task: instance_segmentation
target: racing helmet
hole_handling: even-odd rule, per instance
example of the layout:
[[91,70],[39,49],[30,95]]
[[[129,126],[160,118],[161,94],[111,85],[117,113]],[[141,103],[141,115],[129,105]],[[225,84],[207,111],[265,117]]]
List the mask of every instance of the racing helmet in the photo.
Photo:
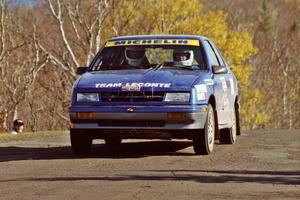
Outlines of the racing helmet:
[[192,50],[174,50],[173,52],[173,56],[174,64],[177,65],[188,66],[192,66],[192,65],[194,58],[194,54]]
[[145,57],[145,49],[136,47],[126,47],[125,54],[126,59],[128,64],[133,66],[137,66],[141,65]]

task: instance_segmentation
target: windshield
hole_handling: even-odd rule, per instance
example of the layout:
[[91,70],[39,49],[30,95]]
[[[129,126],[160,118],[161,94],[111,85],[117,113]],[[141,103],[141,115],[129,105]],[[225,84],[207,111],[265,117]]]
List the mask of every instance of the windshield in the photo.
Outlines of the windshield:
[[155,68],[160,69],[171,68],[171,69],[194,70],[204,70],[206,69],[205,65],[203,61],[203,57],[199,46],[179,45],[134,45],[130,46],[113,46],[105,47],[102,51],[95,59],[90,70],[94,71],[111,70],[146,69]]

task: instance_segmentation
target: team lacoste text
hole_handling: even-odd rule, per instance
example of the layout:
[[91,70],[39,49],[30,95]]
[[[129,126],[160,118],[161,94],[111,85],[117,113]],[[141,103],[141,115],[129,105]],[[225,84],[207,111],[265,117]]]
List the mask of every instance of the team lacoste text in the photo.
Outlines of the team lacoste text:
[[127,88],[132,88],[151,87],[166,88],[170,88],[171,86],[171,84],[169,83],[152,83],[148,82],[144,83],[139,83],[135,82],[137,83],[99,83],[94,86],[97,88],[114,88],[118,87]]

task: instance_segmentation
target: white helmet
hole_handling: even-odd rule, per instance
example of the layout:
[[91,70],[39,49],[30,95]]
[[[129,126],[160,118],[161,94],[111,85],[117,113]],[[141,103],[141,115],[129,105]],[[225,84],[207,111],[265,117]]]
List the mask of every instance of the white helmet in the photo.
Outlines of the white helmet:
[[177,65],[188,66],[192,66],[194,58],[194,55],[192,50],[174,50],[173,52],[173,56],[174,64]]
[[126,59],[128,64],[134,66],[140,66],[142,63],[144,59],[145,55],[145,49],[141,48],[133,47],[126,47],[125,54]]

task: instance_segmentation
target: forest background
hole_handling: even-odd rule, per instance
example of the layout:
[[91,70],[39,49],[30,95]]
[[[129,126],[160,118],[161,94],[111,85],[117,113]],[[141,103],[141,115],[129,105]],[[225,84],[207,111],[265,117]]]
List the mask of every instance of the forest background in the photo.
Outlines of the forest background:
[[287,129],[300,128],[300,0],[138,0],[9,0],[0,0],[0,131],[10,130],[13,119],[20,118],[24,119],[26,131],[52,130],[66,130],[69,126],[68,107],[70,103],[71,88],[77,77],[76,68],[80,66],[87,66],[93,57],[109,37],[124,35],[155,34],[191,34],[207,36],[213,40],[221,50],[225,58],[231,66],[238,79],[239,83],[241,110],[241,122],[243,130],[266,128],[278,128]]

